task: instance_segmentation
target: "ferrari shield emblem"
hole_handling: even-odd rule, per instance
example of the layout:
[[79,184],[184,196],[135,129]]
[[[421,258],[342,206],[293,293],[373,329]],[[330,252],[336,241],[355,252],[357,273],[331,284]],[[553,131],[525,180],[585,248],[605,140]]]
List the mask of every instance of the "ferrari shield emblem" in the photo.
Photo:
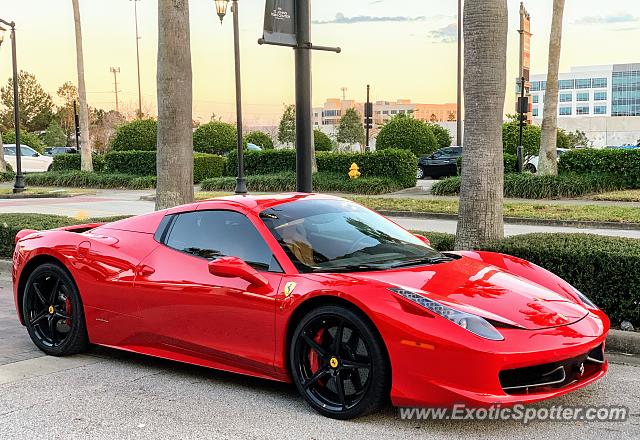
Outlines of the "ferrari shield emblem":
[[285,297],[289,297],[293,292],[296,286],[296,283],[294,282],[287,282],[284,288],[284,293]]

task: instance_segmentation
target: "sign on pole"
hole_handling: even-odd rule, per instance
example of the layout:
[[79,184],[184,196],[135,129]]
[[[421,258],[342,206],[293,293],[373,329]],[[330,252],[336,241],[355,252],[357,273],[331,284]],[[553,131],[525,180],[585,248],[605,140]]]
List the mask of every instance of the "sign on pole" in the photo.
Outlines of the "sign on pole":
[[297,46],[296,27],[296,13],[295,0],[266,0],[265,14],[264,19],[264,28],[263,39],[264,43],[269,44]]

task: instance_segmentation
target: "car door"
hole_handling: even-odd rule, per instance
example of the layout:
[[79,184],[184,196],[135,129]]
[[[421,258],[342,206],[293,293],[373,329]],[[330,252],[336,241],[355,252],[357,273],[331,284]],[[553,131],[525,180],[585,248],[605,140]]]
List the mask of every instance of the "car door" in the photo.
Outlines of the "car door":
[[[149,336],[149,343],[163,349],[207,359],[237,369],[266,374],[272,373],[275,347],[275,301],[283,273],[271,250],[249,218],[240,212],[223,210],[183,212],[172,217],[167,232],[160,239],[161,245],[144,260],[135,283],[138,293],[141,318]],[[210,261],[222,256],[234,256],[242,259],[261,273],[270,284],[259,288],[240,278],[225,278],[212,275],[207,267]]]
[[12,170],[15,171],[16,169],[16,150],[15,146],[6,146],[5,144],[4,149],[4,154],[5,162],[10,165]]
[[434,177],[439,177],[447,174],[447,170],[450,165],[450,157],[452,153],[451,148],[444,148],[435,152],[432,157],[429,161],[429,167],[428,174]]

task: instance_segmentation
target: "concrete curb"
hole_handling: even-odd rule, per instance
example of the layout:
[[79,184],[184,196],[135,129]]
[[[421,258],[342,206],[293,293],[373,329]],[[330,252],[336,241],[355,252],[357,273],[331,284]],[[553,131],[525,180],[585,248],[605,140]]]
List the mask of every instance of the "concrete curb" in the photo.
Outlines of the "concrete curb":
[[[568,227],[592,229],[634,230],[640,230],[640,223],[597,222],[589,221],[557,220],[508,217],[504,217],[505,224],[520,224],[536,226],[551,226]],[[403,211],[396,211],[378,210],[377,212],[385,216],[392,217],[403,217],[423,219],[434,219],[457,220],[458,214],[434,213]]]

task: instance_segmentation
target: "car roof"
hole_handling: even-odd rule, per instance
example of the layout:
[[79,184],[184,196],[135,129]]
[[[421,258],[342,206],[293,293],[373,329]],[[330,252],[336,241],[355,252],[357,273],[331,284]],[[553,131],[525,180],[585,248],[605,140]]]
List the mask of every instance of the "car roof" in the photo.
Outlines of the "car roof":
[[246,209],[255,212],[260,212],[264,210],[281,204],[293,202],[301,200],[342,200],[341,198],[334,196],[322,194],[292,192],[294,193],[285,193],[273,195],[236,195],[214,198],[197,203],[199,210],[206,209],[214,209],[222,204],[235,204],[240,205]]

